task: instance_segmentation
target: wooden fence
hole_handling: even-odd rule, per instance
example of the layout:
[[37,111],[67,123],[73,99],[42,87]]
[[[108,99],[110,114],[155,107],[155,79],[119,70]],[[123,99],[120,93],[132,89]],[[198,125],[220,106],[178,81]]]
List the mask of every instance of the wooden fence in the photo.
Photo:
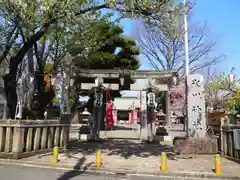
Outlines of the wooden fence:
[[234,138],[237,138],[239,142],[240,140],[240,136],[236,137],[234,137],[234,130],[236,129],[240,129],[240,125],[229,124],[227,125],[223,125],[222,128],[222,154],[229,157],[233,158],[237,160],[240,160],[240,149],[236,149],[236,144],[234,142]]
[[236,144],[234,144],[234,139],[237,138],[238,138],[238,141],[240,141],[240,132],[238,137],[234,137],[234,132],[236,129],[240,129],[240,125],[238,124],[230,124],[237,121],[235,121],[229,120],[228,116],[224,111],[218,112],[220,111],[216,112],[208,113],[207,118],[208,134],[213,134],[217,136],[218,138],[218,144],[219,150],[223,156],[224,156],[235,159],[236,160],[240,160],[240,150],[238,149],[236,149]]

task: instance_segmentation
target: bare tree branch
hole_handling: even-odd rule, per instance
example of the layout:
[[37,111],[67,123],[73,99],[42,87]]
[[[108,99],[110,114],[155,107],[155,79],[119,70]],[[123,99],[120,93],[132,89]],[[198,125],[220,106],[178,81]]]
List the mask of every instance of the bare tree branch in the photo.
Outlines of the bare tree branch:
[[9,53],[9,52],[18,36],[18,30],[16,26],[8,33],[8,35],[6,39],[6,44],[3,50],[3,51],[0,56],[0,65],[3,62]]
[[[167,70],[172,69],[176,69],[182,77],[184,70],[185,65],[184,62],[185,56],[184,45],[184,41],[183,36],[184,32],[180,31],[179,32],[173,31],[167,27],[153,28],[143,21],[137,23],[137,25],[134,31],[134,35],[141,52],[147,59],[153,68]],[[189,56],[190,72],[192,73],[216,64],[221,61],[225,57],[222,55],[214,55],[214,50],[218,43],[217,41],[211,40],[209,32],[207,28],[207,24],[206,23],[201,26],[192,26],[189,30],[189,37],[188,41],[189,45]]]

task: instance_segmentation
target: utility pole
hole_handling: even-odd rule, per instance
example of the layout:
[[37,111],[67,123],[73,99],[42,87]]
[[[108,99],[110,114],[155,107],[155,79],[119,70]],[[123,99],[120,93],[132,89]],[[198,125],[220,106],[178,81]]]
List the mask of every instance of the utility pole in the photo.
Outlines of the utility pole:
[[187,137],[188,135],[188,126],[187,128],[188,124],[188,93],[187,86],[188,88],[187,83],[187,78],[189,74],[189,52],[188,35],[188,23],[187,19],[188,7],[188,0],[184,0],[184,33],[185,49],[185,110],[186,114],[185,115],[184,130],[187,130]]
[[188,0],[184,0],[184,8],[185,6],[184,11],[184,31],[185,47],[185,76],[188,76],[189,74],[189,54],[188,50],[189,52],[188,36],[188,23],[187,19],[188,7]]

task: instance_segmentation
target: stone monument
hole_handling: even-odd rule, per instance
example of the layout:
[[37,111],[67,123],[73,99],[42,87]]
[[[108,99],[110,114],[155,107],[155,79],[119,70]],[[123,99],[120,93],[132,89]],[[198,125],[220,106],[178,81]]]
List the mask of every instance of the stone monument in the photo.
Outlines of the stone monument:
[[206,132],[206,122],[205,109],[204,86],[204,79],[202,75],[196,74],[192,74],[187,77],[187,133],[187,137],[175,137],[173,141],[174,148],[174,152],[181,154],[200,154],[217,153],[218,149],[217,143],[217,139],[212,137],[207,137]]
[[194,74],[193,75],[189,75],[187,78],[188,91],[186,92],[188,93],[187,98],[187,108],[188,114],[187,112],[188,118],[187,126],[188,136],[190,137],[201,138],[205,138],[206,134],[206,125],[205,106],[204,87],[204,79],[202,75]]

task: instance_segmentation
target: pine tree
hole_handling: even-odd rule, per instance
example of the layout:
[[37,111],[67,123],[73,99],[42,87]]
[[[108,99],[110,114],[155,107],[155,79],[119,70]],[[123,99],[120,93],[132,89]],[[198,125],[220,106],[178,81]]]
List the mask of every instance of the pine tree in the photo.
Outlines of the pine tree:
[[135,70],[139,68],[139,62],[137,56],[139,55],[139,51],[136,45],[135,41],[128,37],[122,35],[123,29],[118,25],[116,25],[113,23],[102,20],[99,22],[93,22],[92,27],[88,33],[90,39],[94,38],[95,44],[94,46],[82,48],[82,45],[75,45],[71,52],[72,55],[75,56],[74,61],[77,67],[81,68],[90,69],[111,69],[115,68]]

